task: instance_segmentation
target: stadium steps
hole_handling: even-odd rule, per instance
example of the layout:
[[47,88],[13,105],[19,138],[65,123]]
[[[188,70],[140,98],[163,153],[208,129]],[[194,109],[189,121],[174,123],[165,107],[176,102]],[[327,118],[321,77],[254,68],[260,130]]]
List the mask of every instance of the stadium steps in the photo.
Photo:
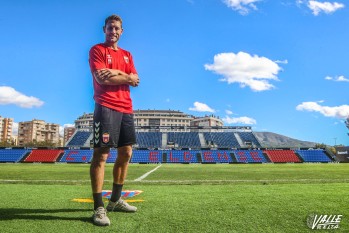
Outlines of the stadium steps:
[[238,163],[238,162],[233,152],[228,154],[230,155],[230,156],[232,160],[232,163]]
[[336,161],[335,157],[332,157],[329,153],[328,154],[326,150],[324,150],[324,154],[332,161],[330,162]]
[[262,154],[266,160],[270,163],[272,162],[268,156],[264,151]]
[[332,151],[327,147],[324,149],[324,153],[333,161],[335,161],[340,162],[340,160],[335,156],[337,155],[334,155]]
[[65,152],[63,150],[59,155],[56,160],[56,162],[59,162],[62,158],[63,157]]
[[202,157],[200,153],[198,153],[196,154],[198,163],[202,163]]
[[258,148],[262,147],[261,144],[262,146],[261,142],[258,140],[258,136],[257,138],[254,132],[252,132],[252,134],[258,144],[259,145],[254,145]]
[[28,151],[21,159],[19,162],[21,163],[24,162],[31,153],[31,151]]
[[161,142],[162,148],[166,148],[167,146],[168,134],[166,133],[162,133],[162,144]]
[[206,148],[207,146],[206,141],[204,137],[203,133],[198,133],[199,138],[201,146],[201,148]]
[[[84,144],[83,147],[90,147],[91,146],[91,142],[93,139],[93,132],[91,132],[88,138]],[[92,141],[92,145],[93,147],[93,143]]]
[[71,135],[67,142],[65,142],[64,146],[67,146],[70,142],[70,140],[71,142],[73,138],[77,132],[77,130],[76,129],[74,133],[72,134],[74,135]]
[[167,153],[163,153],[162,156],[162,163],[167,163]]
[[245,147],[245,146],[241,138],[240,139],[240,135],[237,135],[239,134],[234,132],[234,135],[238,142],[240,146],[241,147]]
[[303,164],[304,160],[301,155],[299,155],[295,150],[294,152],[295,154]]

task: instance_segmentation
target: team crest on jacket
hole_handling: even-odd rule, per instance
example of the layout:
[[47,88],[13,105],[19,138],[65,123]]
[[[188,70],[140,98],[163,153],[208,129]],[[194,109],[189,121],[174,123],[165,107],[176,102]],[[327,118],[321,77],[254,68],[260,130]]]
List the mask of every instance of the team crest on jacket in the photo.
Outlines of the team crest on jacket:
[[112,64],[112,58],[110,54],[107,54],[107,60],[108,64]]
[[105,133],[102,135],[102,139],[103,143],[108,143],[109,141],[109,133]]
[[127,63],[129,63],[129,58],[126,56],[124,56],[124,61]]

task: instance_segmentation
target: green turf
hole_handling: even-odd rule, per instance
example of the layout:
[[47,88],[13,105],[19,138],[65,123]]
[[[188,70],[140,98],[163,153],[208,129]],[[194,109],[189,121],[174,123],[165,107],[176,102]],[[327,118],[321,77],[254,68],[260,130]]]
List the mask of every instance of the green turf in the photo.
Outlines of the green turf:
[[[90,184],[89,171],[89,164],[43,164],[33,163],[3,164],[0,163],[0,182],[17,183],[60,184],[70,183],[71,184]],[[128,179],[133,180],[147,172],[152,169],[158,165],[150,165],[142,166],[131,164],[130,165],[132,171],[128,174]],[[105,178],[109,184],[112,180],[112,172],[113,164],[107,164],[106,167]]]
[[185,183],[209,183],[213,184],[218,183],[274,183],[308,183],[341,182],[349,182],[349,177],[348,164],[341,164],[337,163],[327,164],[317,164],[306,163],[302,164],[234,164],[189,164],[187,165],[165,164],[158,170],[147,177],[147,182],[156,181],[160,181],[164,183],[178,182]]
[[[343,219],[339,229],[331,232],[349,232],[349,222],[348,196],[349,188],[348,178],[349,164],[257,164],[225,165],[221,164],[211,165],[183,165],[165,164],[139,183],[132,180],[153,169],[159,165],[137,165],[131,164],[126,189],[135,189],[145,191],[134,199],[141,199],[145,202],[134,204],[140,209],[136,214],[108,213],[112,223],[109,227],[96,227],[91,222],[92,204],[72,202],[74,198],[91,198],[89,183],[79,182],[65,184],[66,180],[88,179],[88,164],[0,164],[0,226],[1,232],[314,232],[306,226],[306,219],[309,214],[343,214]],[[27,181],[31,179],[46,180],[45,185]],[[111,172],[112,166],[108,164],[107,173]],[[8,183],[7,179],[16,179],[12,183]],[[326,232],[326,231],[315,230],[315,232]],[[110,188],[108,183],[104,188]]]

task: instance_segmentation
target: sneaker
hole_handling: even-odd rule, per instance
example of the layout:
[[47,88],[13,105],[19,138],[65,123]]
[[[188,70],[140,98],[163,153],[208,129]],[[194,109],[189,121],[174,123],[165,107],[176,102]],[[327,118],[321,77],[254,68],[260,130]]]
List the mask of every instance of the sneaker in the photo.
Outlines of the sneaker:
[[109,202],[106,208],[107,208],[107,210],[111,212],[112,211],[129,212],[135,212],[137,211],[137,207],[133,206],[130,205],[120,198],[118,201],[114,202],[113,202],[109,200]]
[[106,214],[107,212],[105,208],[103,207],[98,207],[94,212],[93,217],[93,222],[95,225],[102,226],[108,226],[110,225],[110,221]]

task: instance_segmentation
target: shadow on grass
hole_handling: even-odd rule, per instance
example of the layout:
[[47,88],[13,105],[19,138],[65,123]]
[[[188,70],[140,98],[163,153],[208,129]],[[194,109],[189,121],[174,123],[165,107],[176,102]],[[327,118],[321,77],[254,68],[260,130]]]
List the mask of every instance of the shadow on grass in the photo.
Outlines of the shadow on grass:
[[87,212],[87,211],[91,212],[92,217],[92,211],[88,209],[33,209],[13,208],[0,208],[0,221],[11,220],[20,220],[18,219],[25,220],[61,220],[74,221],[91,222],[93,218],[89,217],[75,217],[70,215],[69,213],[83,212]]

